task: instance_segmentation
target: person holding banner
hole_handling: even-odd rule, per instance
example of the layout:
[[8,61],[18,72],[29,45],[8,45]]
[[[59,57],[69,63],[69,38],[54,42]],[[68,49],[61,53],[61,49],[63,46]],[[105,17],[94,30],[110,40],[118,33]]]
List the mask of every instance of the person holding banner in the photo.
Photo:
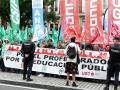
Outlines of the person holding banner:
[[115,77],[114,86],[114,90],[117,90],[119,77],[120,67],[120,38],[116,37],[115,37],[113,41],[114,43],[114,45],[110,46],[109,52],[110,56],[108,62],[107,74],[106,87],[105,86],[104,90],[109,90],[109,86],[111,77]]
[[65,50],[65,55],[67,55],[67,61],[65,69],[65,73],[67,73],[67,80],[66,85],[69,86],[69,77],[71,73],[72,75],[73,81],[72,85],[73,87],[77,87],[76,83],[75,82],[75,74],[78,74],[78,68],[77,57],[80,57],[76,55],[78,54],[79,56],[80,50],[79,46],[75,43],[75,37],[73,37],[72,36],[71,41],[67,46]]
[[[35,46],[35,45],[32,41],[32,36],[29,36],[28,41],[22,44],[21,52],[23,55],[23,62],[24,64],[23,69],[24,67],[23,72],[23,80],[26,80],[27,78],[27,81],[32,81],[34,80],[30,78],[32,71],[33,62],[34,58]],[[27,73],[27,77],[26,79],[26,75]],[[28,67],[28,72],[27,70]]]

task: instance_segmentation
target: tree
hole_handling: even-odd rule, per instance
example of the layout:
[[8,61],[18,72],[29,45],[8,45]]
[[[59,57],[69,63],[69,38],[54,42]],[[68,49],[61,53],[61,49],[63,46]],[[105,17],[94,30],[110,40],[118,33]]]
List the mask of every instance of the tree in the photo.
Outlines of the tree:
[[27,24],[32,24],[32,0],[19,0],[20,2],[20,9],[21,21],[20,19],[21,23],[20,21],[21,27],[24,26],[29,25]]
[[4,20],[6,21],[10,21],[10,5],[9,4],[10,0],[0,0],[0,17]]

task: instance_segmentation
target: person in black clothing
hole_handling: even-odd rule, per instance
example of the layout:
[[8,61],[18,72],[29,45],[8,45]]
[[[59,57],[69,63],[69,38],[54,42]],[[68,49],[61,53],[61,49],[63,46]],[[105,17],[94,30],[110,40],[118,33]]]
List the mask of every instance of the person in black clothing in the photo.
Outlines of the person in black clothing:
[[0,67],[3,73],[5,71],[5,67],[2,54],[2,41],[0,41]]
[[[27,81],[32,81],[34,80],[30,78],[32,71],[33,62],[34,58],[35,46],[35,45],[32,41],[32,37],[29,37],[28,41],[22,44],[21,52],[23,55],[23,62],[24,64],[23,69],[24,67],[23,72],[23,80],[27,79]],[[27,73],[27,77],[26,79],[26,75]],[[27,70],[28,67],[28,72]]]
[[109,90],[109,86],[111,77],[114,77],[115,76],[114,86],[114,90],[117,90],[119,77],[120,67],[120,38],[116,37],[114,39],[114,45],[110,46],[109,52],[110,56],[108,62],[107,74],[106,87],[105,86],[104,90]]
[[47,41],[47,45],[45,45],[45,48],[48,48],[55,49],[55,46],[53,44],[52,39],[50,39]]

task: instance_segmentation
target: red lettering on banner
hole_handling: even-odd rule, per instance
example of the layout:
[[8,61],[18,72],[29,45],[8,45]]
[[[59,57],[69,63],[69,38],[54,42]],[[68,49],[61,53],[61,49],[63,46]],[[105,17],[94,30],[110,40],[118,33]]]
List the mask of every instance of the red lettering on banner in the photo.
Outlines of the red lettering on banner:
[[10,45],[7,50],[14,51],[20,51],[21,47],[21,46]]
[[82,75],[85,76],[93,76],[96,75],[92,72],[82,72]]
[[[45,54],[55,56],[64,56],[64,49],[55,49],[41,48],[36,48],[35,53],[36,54]],[[91,51],[82,51],[79,55],[83,57],[87,57],[96,58],[104,58],[102,59],[107,58],[108,58],[108,56],[107,52],[98,52],[98,53]],[[19,52],[21,48],[21,46],[10,45],[8,48],[8,51],[12,51]],[[19,56],[19,53],[18,54]]]

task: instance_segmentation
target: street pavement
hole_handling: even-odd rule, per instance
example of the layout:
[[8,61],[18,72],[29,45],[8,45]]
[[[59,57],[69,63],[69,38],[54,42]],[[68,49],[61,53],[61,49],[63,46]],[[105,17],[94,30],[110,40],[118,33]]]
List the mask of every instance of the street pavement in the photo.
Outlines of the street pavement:
[[27,87],[19,86],[12,85],[4,84],[0,84],[0,90],[48,90],[46,89],[39,89]]
[[[79,80],[75,82],[78,84],[78,87],[73,87],[71,86],[72,82],[70,82],[70,86],[65,86],[66,82],[66,80],[62,78],[47,77],[37,76],[32,76],[31,79],[32,77],[34,81],[30,82],[24,81],[22,79],[22,74],[11,73],[5,72],[0,72],[0,83],[6,84],[23,86],[27,87],[44,89],[51,90],[103,90],[103,89],[105,86],[106,85],[102,83],[98,83],[87,81],[86,80],[88,79],[84,80]],[[110,87],[110,90],[114,90],[114,88],[112,84]],[[119,90],[120,90],[120,85],[118,89]],[[5,89],[1,89],[0,87],[0,90],[4,90]],[[12,89],[10,90],[14,90],[16,89]],[[11,89],[6,89],[9,90]],[[20,88],[19,90],[21,90]]]

